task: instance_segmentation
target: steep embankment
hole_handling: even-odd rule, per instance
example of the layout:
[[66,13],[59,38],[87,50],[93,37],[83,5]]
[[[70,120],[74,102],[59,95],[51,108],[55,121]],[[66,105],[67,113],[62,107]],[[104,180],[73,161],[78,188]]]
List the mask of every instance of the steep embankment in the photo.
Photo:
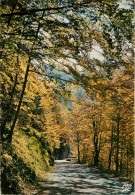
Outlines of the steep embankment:
[[52,163],[51,160],[50,156],[48,152],[50,148],[43,148],[42,143],[35,137],[26,135],[24,131],[18,130],[15,137],[13,141],[12,148],[11,147],[3,151],[3,153],[1,157],[2,163],[2,182],[1,180],[2,188],[2,194],[19,194],[17,193],[26,194],[31,194],[31,190],[35,190],[37,183],[37,178],[44,178],[44,176],[49,168],[50,164]]

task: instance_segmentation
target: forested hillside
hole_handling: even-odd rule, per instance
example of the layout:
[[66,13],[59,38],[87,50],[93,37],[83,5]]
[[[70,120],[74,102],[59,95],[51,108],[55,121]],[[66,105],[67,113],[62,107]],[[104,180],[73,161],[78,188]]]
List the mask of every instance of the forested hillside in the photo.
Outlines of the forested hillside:
[[75,1],[70,0],[68,1],[56,0],[52,1],[32,0],[2,0],[0,5],[1,17],[1,48],[0,52],[1,64],[1,145],[2,149],[1,156],[1,185],[3,194],[15,194],[19,193],[30,194],[32,189],[36,187],[38,179],[43,179],[50,167],[54,165],[54,160],[59,159],[66,158],[70,155],[76,157],[78,163],[85,163],[91,166],[95,166],[114,174],[118,176],[127,177],[133,182],[134,158],[134,145],[133,140],[134,129],[133,108],[134,104],[133,97],[133,70],[133,1],[127,1],[126,5],[122,2],[118,0],[99,0],[89,1],[85,0]]

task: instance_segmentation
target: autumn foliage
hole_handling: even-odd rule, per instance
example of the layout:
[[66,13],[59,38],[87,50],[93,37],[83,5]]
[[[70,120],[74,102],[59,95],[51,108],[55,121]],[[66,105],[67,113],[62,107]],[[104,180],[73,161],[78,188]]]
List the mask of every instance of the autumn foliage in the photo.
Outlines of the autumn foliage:
[[26,0],[22,1],[18,0],[2,0],[0,7],[1,15],[1,44],[0,59],[2,60],[1,73],[1,141],[2,151],[1,155],[2,169],[1,173],[2,177],[2,190],[4,194],[17,193],[31,194],[30,189],[35,188],[38,178],[43,179],[55,160],[74,156],[78,163],[86,163],[91,166],[95,166],[111,173],[112,172],[118,176],[127,177],[133,181],[134,156],[133,139],[134,130],[133,125],[133,52],[132,44],[133,26],[133,16],[132,3],[129,3],[129,9],[125,8],[118,0],[76,1],[50,1]]

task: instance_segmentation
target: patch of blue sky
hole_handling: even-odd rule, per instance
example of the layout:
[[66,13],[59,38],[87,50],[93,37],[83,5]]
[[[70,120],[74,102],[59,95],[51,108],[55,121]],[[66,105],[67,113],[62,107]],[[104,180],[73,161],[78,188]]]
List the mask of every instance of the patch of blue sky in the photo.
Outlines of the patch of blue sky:
[[72,90],[72,95],[76,97],[77,99],[81,99],[85,97],[86,97],[86,95],[85,91],[83,87],[80,87],[76,88],[78,87],[73,87]]
[[52,67],[48,64],[45,64],[47,72],[47,75],[53,75],[55,79],[56,78],[63,79],[69,81],[70,80],[74,80],[72,76],[63,72],[58,70],[54,68],[50,68]]

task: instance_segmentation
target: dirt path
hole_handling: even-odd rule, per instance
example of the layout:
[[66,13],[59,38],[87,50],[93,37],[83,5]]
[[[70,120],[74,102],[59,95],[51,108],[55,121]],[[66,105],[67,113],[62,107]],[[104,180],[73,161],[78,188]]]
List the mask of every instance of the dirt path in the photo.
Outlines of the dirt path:
[[122,182],[121,182],[116,178],[110,178],[110,176],[102,173],[96,169],[92,168],[88,168],[87,166],[83,165],[76,164],[71,162],[68,162],[63,160],[61,161],[56,161],[56,167],[52,172],[48,174],[47,180],[39,183],[40,185],[40,189],[37,194],[48,195],[48,194],[55,195],[64,195],[68,194],[75,195],[79,194],[86,195],[84,194],[99,195],[109,195],[113,194],[117,195],[124,194],[134,194],[134,192],[131,193],[131,189],[129,184]]

